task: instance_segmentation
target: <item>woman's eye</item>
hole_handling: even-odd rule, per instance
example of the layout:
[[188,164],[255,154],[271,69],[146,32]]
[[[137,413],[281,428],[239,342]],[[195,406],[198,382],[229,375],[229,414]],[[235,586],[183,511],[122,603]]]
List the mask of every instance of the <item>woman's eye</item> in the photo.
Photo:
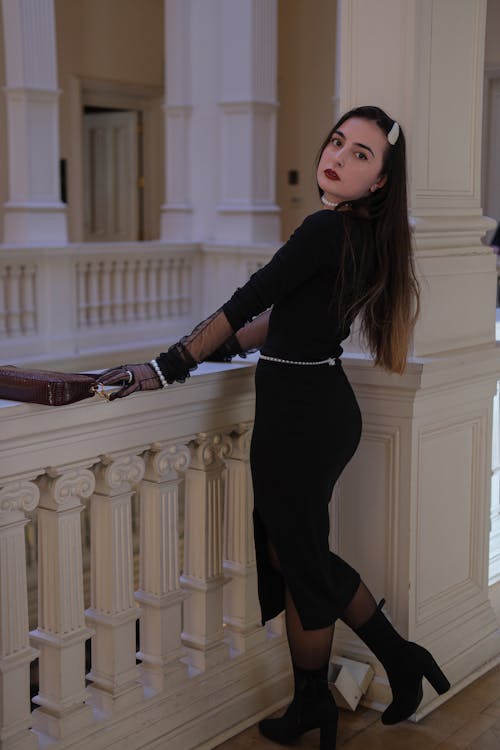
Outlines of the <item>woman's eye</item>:
[[337,137],[332,137],[330,141],[332,145],[336,146],[334,147],[339,147],[341,146],[341,142],[339,138]]
[[355,155],[357,159],[363,160],[367,160],[367,157],[365,153],[363,152],[356,152]]

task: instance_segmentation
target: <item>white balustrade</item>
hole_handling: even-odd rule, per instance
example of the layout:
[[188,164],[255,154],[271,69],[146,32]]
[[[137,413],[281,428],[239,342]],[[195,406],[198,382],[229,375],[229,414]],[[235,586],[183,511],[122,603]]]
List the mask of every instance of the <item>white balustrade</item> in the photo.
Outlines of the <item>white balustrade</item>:
[[[89,750],[126,744],[132,750],[161,744],[186,749],[214,745],[285,701],[289,690],[289,658],[283,638],[270,637],[259,624],[250,517],[252,498],[249,483],[248,449],[253,409],[253,364],[249,361],[235,365],[201,365],[186,384],[105,405],[97,398],[66,407],[52,408],[0,402],[0,750],[36,750],[49,744],[55,749]],[[38,548],[38,576],[30,578],[38,596],[38,616],[29,641],[27,571],[31,576],[34,546]],[[30,714],[29,685],[30,663],[40,654],[37,708]],[[85,688],[85,644],[92,637],[89,683]],[[28,510],[36,523],[29,524],[29,571],[26,560],[25,529]],[[90,606],[85,601],[86,568],[90,567]],[[139,562],[139,583],[134,585],[134,563]],[[184,547],[184,568],[180,576],[180,549]],[[184,531],[180,525],[182,499],[184,503]],[[140,615],[138,650],[135,626]]]
[[0,264],[0,337],[7,337],[12,338],[25,336],[36,331],[35,286],[36,265],[14,262]]
[[87,260],[77,263],[78,315],[79,327],[97,327],[111,323],[115,324],[124,320],[138,322],[187,315],[191,310],[192,282],[191,267],[184,258],[144,257],[146,258],[115,258]]
[[[52,369],[80,369],[108,367],[116,361],[111,352],[115,353],[118,360],[133,361],[132,357],[144,355],[144,348],[153,353],[164,341],[165,347],[192,329],[202,319],[206,306],[209,313],[228,298],[233,290],[221,287],[223,277],[215,276],[208,288],[201,277],[206,271],[206,258],[209,254],[201,244],[144,242],[72,245],[44,248],[39,251],[34,262],[32,248],[3,246],[0,255],[0,341],[3,362]],[[224,247],[224,260],[237,283],[243,283],[253,270],[264,263],[271,251],[262,249],[257,256],[252,248],[243,249],[234,247],[234,252]]]

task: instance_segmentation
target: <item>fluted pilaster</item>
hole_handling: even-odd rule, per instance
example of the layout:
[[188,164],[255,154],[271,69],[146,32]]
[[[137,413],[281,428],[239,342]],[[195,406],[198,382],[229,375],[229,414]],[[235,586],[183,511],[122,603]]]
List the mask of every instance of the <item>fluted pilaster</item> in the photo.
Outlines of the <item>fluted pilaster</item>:
[[251,438],[251,423],[245,423],[237,426],[230,436],[231,442],[231,453],[226,459],[227,474],[225,484],[223,569],[231,579],[224,589],[224,621],[231,649],[236,653],[246,651],[253,646],[265,642],[266,632],[261,626],[260,610],[257,593],[257,575],[256,571],[252,513],[253,509],[253,495],[249,461],[249,453]]
[[131,499],[134,487],[142,480],[145,468],[143,459],[133,454],[104,455],[95,470],[96,482],[96,491],[91,500],[91,606],[85,613],[88,621],[96,631],[92,651],[92,667],[88,677],[93,683],[90,688],[92,703],[107,712],[127,706],[139,700],[142,692],[137,680],[138,672],[135,662],[135,640],[136,621],[140,613],[134,602],[133,557]]
[[220,662],[226,657],[223,630],[223,586],[225,582],[222,566],[222,532],[223,486],[222,476],[224,468],[223,458],[228,455],[231,447],[230,439],[220,434],[201,433],[190,443],[191,455],[191,464],[186,473],[185,493],[184,546],[184,570],[181,579],[182,587],[191,593],[184,606],[184,624],[182,639],[188,650],[189,664],[196,670],[203,670]]
[[39,652],[29,646],[25,540],[24,526],[28,523],[24,512],[35,510],[39,499],[39,490],[32,481],[18,480],[0,488],[0,747],[8,749],[33,750],[38,746],[35,736],[28,731],[31,725],[30,710],[30,664]]
[[33,712],[33,727],[54,739],[61,739],[91,723],[92,713],[90,707],[85,705],[87,697],[85,686],[85,643],[94,632],[86,627],[84,613],[81,520],[82,500],[91,496],[95,486],[94,474],[88,469],[89,464],[50,468],[39,481],[40,497],[38,516],[38,628],[31,632],[31,638],[40,650],[39,671],[39,693],[33,700],[41,707]]
[[178,683],[185,673],[185,669],[178,659],[185,654],[180,637],[182,626],[182,603],[188,595],[180,589],[179,574],[179,486],[190,461],[190,450],[181,444],[155,444],[144,456],[146,468],[141,488],[140,557],[140,587],[134,596],[142,607],[140,651],[137,656],[142,662],[142,668],[145,684],[159,691]]

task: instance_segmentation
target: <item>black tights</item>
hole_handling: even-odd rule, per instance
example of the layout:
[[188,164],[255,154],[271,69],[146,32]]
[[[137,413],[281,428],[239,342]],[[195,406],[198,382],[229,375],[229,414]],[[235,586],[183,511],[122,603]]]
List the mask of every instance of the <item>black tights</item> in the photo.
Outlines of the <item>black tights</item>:
[[[318,670],[329,662],[334,630],[334,624],[325,628],[314,630],[304,630],[288,587],[285,586],[285,616],[287,635],[292,661],[294,665],[304,670]],[[376,609],[376,602],[366,585],[361,581],[356,592],[342,615],[342,619],[351,629],[357,629],[366,623]],[[269,551],[271,563],[276,570],[282,570],[275,549],[269,541]]]

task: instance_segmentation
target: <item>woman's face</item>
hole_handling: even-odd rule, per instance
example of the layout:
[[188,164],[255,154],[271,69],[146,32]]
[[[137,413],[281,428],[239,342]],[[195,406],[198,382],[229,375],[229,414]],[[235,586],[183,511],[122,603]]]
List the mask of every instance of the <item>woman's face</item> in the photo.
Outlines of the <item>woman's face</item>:
[[331,136],[329,142],[322,153],[317,170],[317,181],[327,200],[336,203],[357,199],[365,196],[383,186],[387,178],[382,173],[383,160],[385,149],[389,147],[386,136],[375,122],[355,117],[345,121]]

